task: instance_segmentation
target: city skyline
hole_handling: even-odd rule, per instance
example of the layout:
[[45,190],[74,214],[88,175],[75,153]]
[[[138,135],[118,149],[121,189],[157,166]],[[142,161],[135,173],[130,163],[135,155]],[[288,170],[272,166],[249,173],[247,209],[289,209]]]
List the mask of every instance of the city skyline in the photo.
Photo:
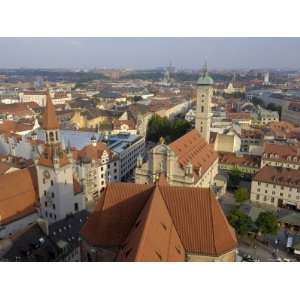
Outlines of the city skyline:
[[74,69],[109,68],[148,69],[166,66],[171,62],[175,68],[190,69],[199,69],[206,60],[212,69],[300,69],[300,59],[298,55],[300,48],[300,38],[221,38],[0,38],[0,68],[55,68]]

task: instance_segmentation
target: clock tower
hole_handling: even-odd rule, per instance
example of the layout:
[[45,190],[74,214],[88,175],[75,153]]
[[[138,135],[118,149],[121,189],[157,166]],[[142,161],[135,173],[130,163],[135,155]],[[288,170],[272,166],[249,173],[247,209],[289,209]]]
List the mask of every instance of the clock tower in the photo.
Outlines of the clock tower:
[[57,118],[54,106],[48,92],[43,119],[43,123],[42,127],[44,131],[45,139],[45,143],[43,152],[35,162],[36,164],[38,181],[40,205],[40,213],[42,218],[47,219],[49,223],[53,223],[62,219],[69,215],[77,212],[85,208],[83,197],[83,194],[78,191],[78,186],[75,190],[74,185],[75,180],[73,176],[72,159],[72,153],[63,149],[61,142],[61,137]]

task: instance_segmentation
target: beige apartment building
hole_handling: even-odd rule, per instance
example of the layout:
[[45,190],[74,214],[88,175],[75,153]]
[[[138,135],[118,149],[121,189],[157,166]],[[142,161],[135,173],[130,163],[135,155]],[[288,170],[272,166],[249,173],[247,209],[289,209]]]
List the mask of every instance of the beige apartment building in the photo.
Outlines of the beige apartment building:
[[296,209],[300,209],[300,170],[294,170],[286,168],[269,166],[265,166],[254,176],[251,186],[251,194],[250,198],[252,202],[270,205],[276,207],[287,207]]

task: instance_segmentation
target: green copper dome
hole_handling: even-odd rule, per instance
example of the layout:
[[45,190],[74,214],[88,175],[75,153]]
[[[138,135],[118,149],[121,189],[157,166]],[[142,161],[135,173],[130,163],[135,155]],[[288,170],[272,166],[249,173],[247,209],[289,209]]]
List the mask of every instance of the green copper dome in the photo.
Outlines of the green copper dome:
[[200,85],[213,85],[214,82],[212,78],[208,75],[207,64],[205,64],[203,69],[203,73],[201,75],[198,79],[197,84]]

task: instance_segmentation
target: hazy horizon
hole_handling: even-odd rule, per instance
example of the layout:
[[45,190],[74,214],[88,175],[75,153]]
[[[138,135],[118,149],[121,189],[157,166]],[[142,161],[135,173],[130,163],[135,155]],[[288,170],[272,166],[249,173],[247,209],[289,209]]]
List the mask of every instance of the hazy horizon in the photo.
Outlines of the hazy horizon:
[[206,59],[211,69],[300,69],[300,38],[228,38],[223,37],[219,38],[0,38],[0,69],[7,68],[51,68],[74,69],[108,68],[149,69],[166,66],[171,62],[176,68],[195,69],[200,68]]

